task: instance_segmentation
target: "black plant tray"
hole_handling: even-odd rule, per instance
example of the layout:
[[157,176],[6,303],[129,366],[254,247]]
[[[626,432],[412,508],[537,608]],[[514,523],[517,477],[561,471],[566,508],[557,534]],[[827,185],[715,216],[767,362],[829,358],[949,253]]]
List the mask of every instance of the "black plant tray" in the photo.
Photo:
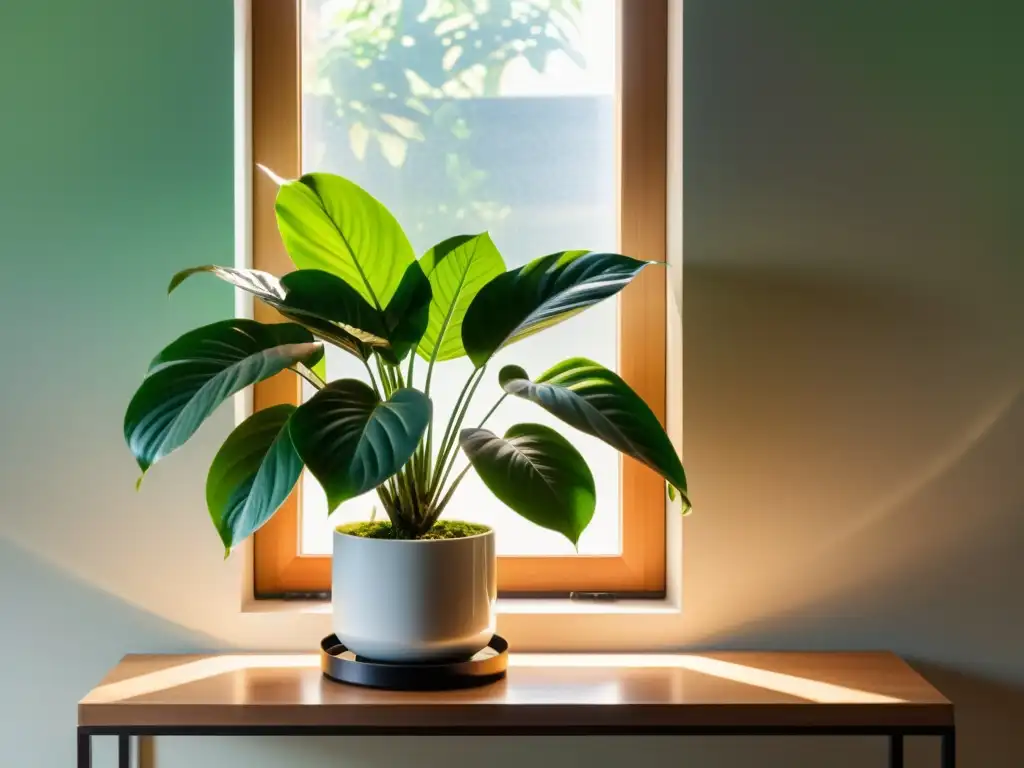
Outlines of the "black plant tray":
[[321,668],[326,677],[337,682],[377,688],[397,690],[442,690],[464,688],[485,685],[505,677],[508,661],[508,642],[503,638],[495,634],[488,645],[468,660],[453,662],[417,664],[402,664],[375,662],[357,656],[348,650],[333,633],[321,641]]

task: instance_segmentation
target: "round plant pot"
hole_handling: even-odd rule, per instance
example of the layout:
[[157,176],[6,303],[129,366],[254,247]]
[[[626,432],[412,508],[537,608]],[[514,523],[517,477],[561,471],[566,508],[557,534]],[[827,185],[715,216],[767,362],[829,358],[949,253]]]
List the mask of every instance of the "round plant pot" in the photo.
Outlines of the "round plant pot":
[[466,659],[487,646],[495,631],[496,559],[493,530],[461,538],[425,540],[400,540],[365,538],[335,531],[332,573],[333,626],[338,639],[356,655],[375,661],[398,663],[416,663]]

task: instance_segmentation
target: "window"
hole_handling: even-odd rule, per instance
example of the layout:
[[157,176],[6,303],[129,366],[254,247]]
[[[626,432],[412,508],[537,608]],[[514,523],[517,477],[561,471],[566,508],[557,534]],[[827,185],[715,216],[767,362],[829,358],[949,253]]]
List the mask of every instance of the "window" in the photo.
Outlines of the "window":
[[[451,235],[489,231],[510,269],[540,255],[569,248],[616,251],[651,260],[665,259],[667,0],[628,3],[599,0],[252,0],[252,159],[286,176],[322,169],[354,179],[395,212],[418,252]],[[499,588],[504,595],[602,591],[657,594],[665,588],[665,486],[656,474],[590,437],[572,433],[598,480],[598,509],[576,552],[560,536],[534,527],[503,507],[474,477],[461,485],[447,515],[496,525],[499,535]],[[618,371],[663,420],[665,407],[666,271],[649,268],[618,298],[501,352],[473,404],[483,413],[492,405],[486,387],[497,393],[496,373],[503,362],[514,362],[537,374],[566,357],[582,354]],[[331,530],[344,520],[369,518],[374,501],[372,494],[345,503],[328,521],[323,493],[309,476],[255,540],[256,596],[323,592],[330,588]],[[273,211],[275,185],[259,176],[253,188],[253,266],[281,275],[292,268],[278,237]],[[432,391],[438,413],[447,413],[471,368],[466,360],[438,365]],[[254,408],[299,401],[310,394],[294,374],[287,373],[256,386]],[[540,408],[509,398],[487,425],[497,432],[518,421],[550,421]],[[360,374],[341,354],[327,356],[329,378]],[[257,305],[257,320],[274,321],[273,311]]]

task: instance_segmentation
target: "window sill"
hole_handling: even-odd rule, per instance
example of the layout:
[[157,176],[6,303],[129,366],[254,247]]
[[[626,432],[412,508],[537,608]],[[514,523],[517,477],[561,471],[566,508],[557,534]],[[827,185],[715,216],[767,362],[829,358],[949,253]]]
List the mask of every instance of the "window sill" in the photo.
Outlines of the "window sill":
[[[497,615],[572,615],[667,615],[678,614],[682,608],[676,601],[669,599],[630,599],[602,601],[576,601],[567,599],[529,598],[502,598],[497,601]],[[281,599],[261,600],[251,599],[243,603],[241,612],[255,614],[280,614],[329,615],[331,611],[330,600],[285,600]]]

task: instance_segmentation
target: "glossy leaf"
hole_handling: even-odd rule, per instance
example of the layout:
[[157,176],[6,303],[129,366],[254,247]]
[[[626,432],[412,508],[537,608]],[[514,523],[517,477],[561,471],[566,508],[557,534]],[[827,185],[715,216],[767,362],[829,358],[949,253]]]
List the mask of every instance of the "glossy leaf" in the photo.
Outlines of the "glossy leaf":
[[369,386],[355,379],[342,379],[330,383],[299,408],[290,421],[290,434],[298,454],[325,490],[331,512],[344,501],[377,487],[403,467],[415,450],[430,420],[431,401],[416,389],[400,389],[388,401],[381,401]]
[[507,393],[534,402],[561,420],[585,433],[595,436],[619,451],[643,463],[655,471],[679,491],[686,507],[686,478],[681,461],[658,419],[638,394],[615,373],[595,362],[584,358],[571,358],[556,365],[531,382],[524,369],[517,366],[506,366],[499,372],[499,382]]
[[150,372],[130,402],[124,420],[124,437],[143,472],[158,460],[184,444],[215,409],[227,398],[249,385],[268,378],[299,363],[313,365],[323,356],[323,348],[305,328],[290,323],[268,324],[236,318],[195,329],[168,345],[151,363]]
[[520,339],[556,324],[618,293],[649,263],[618,254],[580,251],[568,251],[538,258],[521,267],[499,276],[481,289],[467,311],[462,328],[462,340],[467,353],[476,366],[481,366],[499,349]]
[[415,262],[409,265],[397,290],[384,310],[384,320],[389,347],[382,355],[385,360],[393,364],[401,362],[420,342],[427,327],[432,295],[432,288],[419,263]]
[[279,229],[286,249],[297,269],[322,269],[343,279],[376,309],[383,310],[397,291],[409,265],[415,261],[414,252],[403,230],[388,209],[359,186],[339,176],[323,173],[313,173],[280,184],[275,207]]
[[321,270],[299,270],[286,274],[281,280],[266,272],[207,265],[184,270],[175,275],[168,290],[173,290],[191,275],[203,272],[211,273],[223,280],[252,294],[287,318],[306,327],[317,336],[366,361],[373,349],[389,347],[384,316],[343,280],[335,275]]
[[341,278],[321,270],[309,269],[295,271],[284,275],[279,281],[285,296],[278,308],[282,313],[300,323],[310,322],[314,331],[326,328],[325,321],[333,328],[371,347],[385,347],[389,344],[382,315]]
[[473,299],[486,284],[505,272],[505,265],[499,252],[487,232],[474,236],[462,235],[447,239],[427,251],[419,262],[434,292],[429,311],[429,321],[417,351],[423,359],[430,361],[437,349],[436,359],[442,361],[457,358],[466,354],[462,339],[462,326],[465,315]]
[[195,274],[204,273],[210,273],[235,286],[242,289],[273,306],[284,298],[284,292],[277,277],[264,271],[252,269],[240,269],[210,265],[202,265],[181,270],[172,277],[167,290],[169,295],[188,278]]
[[287,427],[288,421],[296,407],[290,404],[283,404],[257,411],[235,428],[215,456],[209,471],[206,488],[207,505],[213,522],[228,553],[267,522],[285,501],[299,478],[303,465],[291,442]]
[[512,425],[501,439],[486,429],[463,429],[460,434],[460,444],[480,478],[498,499],[526,519],[540,526],[564,534],[576,547],[580,535],[592,519],[596,505],[596,492],[593,476],[584,459],[571,443],[549,427],[530,423]]
[[410,264],[396,292],[383,312],[376,310],[340,278],[322,270],[299,270],[285,275],[280,282],[285,294],[279,311],[310,328],[315,333],[333,341],[338,332],[359,342],[361,351],[369,348],[379,353],[388,362],[397,366],[417,344],[426,325],[431,296],[431,288],[418,263]]

